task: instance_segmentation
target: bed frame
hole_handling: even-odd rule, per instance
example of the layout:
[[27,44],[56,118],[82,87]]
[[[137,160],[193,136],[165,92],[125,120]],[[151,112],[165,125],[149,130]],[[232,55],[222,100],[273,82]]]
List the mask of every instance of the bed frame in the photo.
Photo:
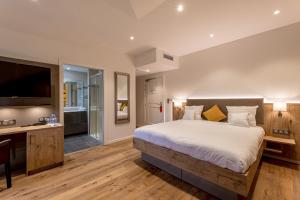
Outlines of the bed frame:
[[[243,197],[247,197],[260,162],[265,144],[262,143],[259,150],[256,161],[250,166],[246,173],[238,173],[218,166],[205,161],[200,160],[179,152],[163,147],[148,142],[140,139],[134,138],[133,141],[134,147],[142,152],[142,159],[156,166],[181,179],[222,199],[231,199]],[[258,124],[263,124],[264,119],[263,110],[263,99],[195,99],[187,101],[187,105],[204,105],[204,110],[210,109],[209,108],[217,103],[222,111],[227,114],[226,109],[226,105],[231,106],[240,106],[244,105],[251,106],[258,105],[259,107],[257,111],[256,119]]]

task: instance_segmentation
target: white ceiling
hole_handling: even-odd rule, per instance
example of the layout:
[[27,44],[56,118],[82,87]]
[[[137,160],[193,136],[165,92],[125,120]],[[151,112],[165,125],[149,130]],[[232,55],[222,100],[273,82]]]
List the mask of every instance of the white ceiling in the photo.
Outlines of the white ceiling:
[[[152,0],[55,0],[0,0],[0,27],[6,28],[25,33],[75,44],[87,46],[106,46],[126,53],[134,54],[152,46],[166,51],[172,54],[179,56],[259,33],[300,21],[300,0],[294,0]],[[186,7],[181,14],[176,11],[177,3],[181,3]],[[276,16],[271,13],[276,9],[280,9],[281,13]],[[136,36],[134,41],[128,40],[131,35]],[[209,37],[209,33],[215,33],[214,39]]]
[[130,0],[131,6],[137,18],[140,19],[147,15],[159,6],[166,0],[134,0]]

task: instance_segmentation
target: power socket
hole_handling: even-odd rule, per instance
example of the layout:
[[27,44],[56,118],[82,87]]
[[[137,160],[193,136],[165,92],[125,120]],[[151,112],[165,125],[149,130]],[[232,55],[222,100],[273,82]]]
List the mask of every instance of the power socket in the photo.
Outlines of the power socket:
[[275,129],[275,128],[271,131],[275,134],[288,135],[290,134],[290,131],[287,129]]
[[4,120],[0,121],[0,126],[12,126],[16,125],[16,120],[14,119],[10,120]]
[[273,128],[272,132],[275,134],[278,134],[279,132],[279,130],[274,128]]

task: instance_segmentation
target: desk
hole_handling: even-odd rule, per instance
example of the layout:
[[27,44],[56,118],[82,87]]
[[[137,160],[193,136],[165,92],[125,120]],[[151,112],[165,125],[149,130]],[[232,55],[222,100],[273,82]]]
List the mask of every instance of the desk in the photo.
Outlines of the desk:
[[22,133],[26,134],[26,174],[29,175],[52,168],[58,166],[62,165],[64,161],[64,129],[61,124],[57,124],[57,125],[53,127],[48,125],[21,127],[6,128],[0,129],[0,137],[10,138],[11,136],[12,138],[16,135]]

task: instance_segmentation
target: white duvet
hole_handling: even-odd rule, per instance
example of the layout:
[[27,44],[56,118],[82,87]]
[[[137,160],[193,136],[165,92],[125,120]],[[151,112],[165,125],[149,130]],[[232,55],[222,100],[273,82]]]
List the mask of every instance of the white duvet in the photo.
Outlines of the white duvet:
[[257,157],[257,155],[265,133],[262,127],[243,127],[233,126],[227,123],[219,122],[213,122],[202,120],[179,120],[170,122],[146,126],[135,129],[134,137],[164,147],[186,154],[198,159],[210,162],[221,167],[229,169],[236,172],[243,173],[247,171],[250,165],[254,163]]

